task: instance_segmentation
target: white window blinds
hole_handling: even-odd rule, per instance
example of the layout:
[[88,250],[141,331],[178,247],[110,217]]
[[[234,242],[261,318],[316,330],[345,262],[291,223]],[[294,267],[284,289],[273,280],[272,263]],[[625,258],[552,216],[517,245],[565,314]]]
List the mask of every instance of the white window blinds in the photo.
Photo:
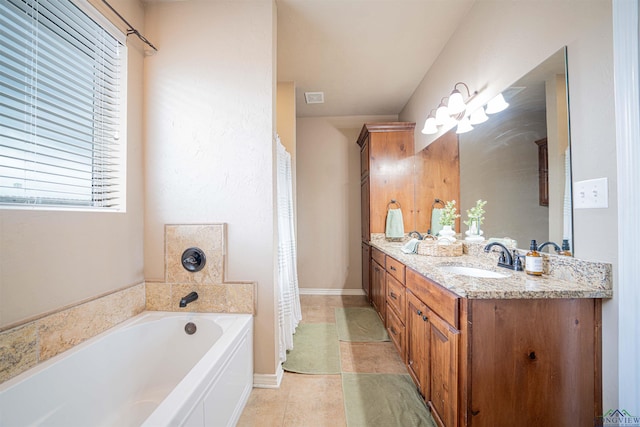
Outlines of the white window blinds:
[[125,153],[123,133],[124,66],[125,46],[69,0],[1,0],[0,5],[0,43],[2,47],[0,59],[0,205],[9,206],[33,205],[47,207],[81,207],[122,209],[124,195]]

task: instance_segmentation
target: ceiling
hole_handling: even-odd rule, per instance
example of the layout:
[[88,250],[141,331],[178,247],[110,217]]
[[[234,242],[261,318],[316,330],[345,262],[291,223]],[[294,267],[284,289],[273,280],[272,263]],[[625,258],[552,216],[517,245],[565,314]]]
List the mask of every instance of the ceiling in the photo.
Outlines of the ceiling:
[[[472,5],[475,0],[276,0],[278,13],[277,34],[277,78],[279,82],[295,81],[297,117],[372,115],[398,115]],[[304,92],[324,92],[324,104],[305,104]]]

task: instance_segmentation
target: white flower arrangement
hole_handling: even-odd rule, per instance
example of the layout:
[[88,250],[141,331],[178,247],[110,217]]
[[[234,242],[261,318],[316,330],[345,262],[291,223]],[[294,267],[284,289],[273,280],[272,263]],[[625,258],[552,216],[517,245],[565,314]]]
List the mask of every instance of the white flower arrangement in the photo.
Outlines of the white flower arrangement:
[[457,218],[461,215],[456,213],[456,200],[446,202],[439,220],[440,225],[447,226],[452,226]]
[[485,218],[483,216],[485,212],[484,207],[488,201],[478,200],[477,199],[476,206],[466,211],[467,212],[468,220],[463,223],[470,227],[475,222],[478,228],[479,228]]

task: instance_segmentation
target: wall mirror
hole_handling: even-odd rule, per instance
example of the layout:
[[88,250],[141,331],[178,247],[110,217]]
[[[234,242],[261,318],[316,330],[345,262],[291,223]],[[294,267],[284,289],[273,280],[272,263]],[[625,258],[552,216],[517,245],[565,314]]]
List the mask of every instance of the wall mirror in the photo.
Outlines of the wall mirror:
[[[571,178],[568,99],[566,63],[566,48],[563,48],[502,92],[509,105],[507,109],[489,116],[489,120],[474,127],[472,131],[458,135],[459,165],[459,212],[466,220],[466,210],[474,206],[478,199],[487,200],[483,229],[485,238],[496,237],[508,237],[517,241],[517,247],[528,249],[530,240],[535,239],[539,243],[553,241],[561,246],[563,239],[568,239],[573,252]],[[466,226],[460,222],[456,231],[464,233]],[[452,137],[446,134],[439,138]],[[455,192],[442,197],[453,196]]]

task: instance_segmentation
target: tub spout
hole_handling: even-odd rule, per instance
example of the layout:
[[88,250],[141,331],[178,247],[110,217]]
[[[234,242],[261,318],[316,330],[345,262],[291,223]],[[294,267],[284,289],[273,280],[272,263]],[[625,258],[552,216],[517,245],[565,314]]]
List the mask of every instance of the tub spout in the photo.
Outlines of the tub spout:
[[188,304],[198,299],[198,295],[195,291],[190,293],[182,298],[181,299],[179,303],[179,307],[183,308],[187,306],[187,304]]

